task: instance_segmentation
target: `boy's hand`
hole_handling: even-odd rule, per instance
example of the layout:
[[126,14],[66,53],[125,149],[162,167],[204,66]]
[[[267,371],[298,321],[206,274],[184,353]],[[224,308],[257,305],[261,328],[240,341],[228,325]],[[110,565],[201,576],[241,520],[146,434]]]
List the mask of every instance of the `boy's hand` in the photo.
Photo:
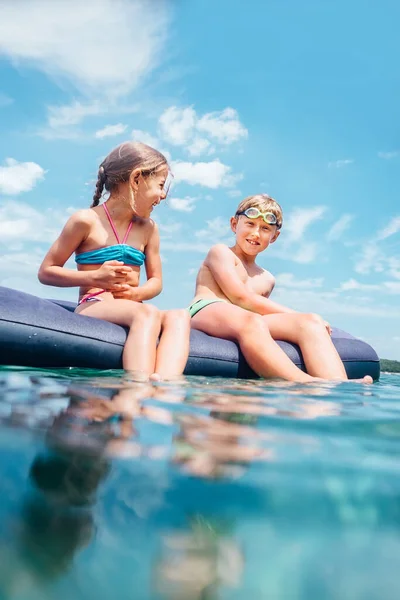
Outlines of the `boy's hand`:
[[332,328],[330,324],[328,324],[330,323],[324,320],[324,324],[329,335],[333,334],[332,333]]
[[100,268],[92,272],[92,276],[93,282],[96,287],[107,289],[107,290],[111,288],[116,284],[125,283],[128,275],[132,271],[131,267],[124,265],[123,261],[111,260],[109,261],[105,261]]

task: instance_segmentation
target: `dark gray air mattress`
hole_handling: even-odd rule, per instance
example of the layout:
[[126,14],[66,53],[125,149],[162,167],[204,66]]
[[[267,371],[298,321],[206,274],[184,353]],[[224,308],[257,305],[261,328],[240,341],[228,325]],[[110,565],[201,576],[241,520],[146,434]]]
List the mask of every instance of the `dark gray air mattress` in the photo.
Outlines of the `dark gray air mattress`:
[[[126,337],[126,330],[120,326],[74,313],[75,304],[67,301],[47,300],[5,287],[0,287],[0,364],[7,365],[41,367],[73,367],[107,369],[115,369],[122,368],[121,361],[122,351]],[[190,354],[185,373],[189,375],[196,375],[244,378],[256,377],[255,373],[247,365],[236,344],[230,341],[214,338],[197,331],[191,331]],[[333,329],[332,339],[344,363],[349,378],[358,378],[369,375],[378,380],[380,372],[379,358],[373,348],[366,343],[338,329]],[[301,355],[297,346],[284,342],[278,343],[297,366],[305,370]]]

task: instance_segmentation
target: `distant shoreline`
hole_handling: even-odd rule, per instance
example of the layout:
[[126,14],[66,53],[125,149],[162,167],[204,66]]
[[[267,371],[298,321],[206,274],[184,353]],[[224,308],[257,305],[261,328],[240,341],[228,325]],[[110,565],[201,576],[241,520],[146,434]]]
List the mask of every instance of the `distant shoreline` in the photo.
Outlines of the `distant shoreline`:
[[381,372],[382,371],[394,373],[400,373],[400,362],[395,360],[384,359],[380,359]]

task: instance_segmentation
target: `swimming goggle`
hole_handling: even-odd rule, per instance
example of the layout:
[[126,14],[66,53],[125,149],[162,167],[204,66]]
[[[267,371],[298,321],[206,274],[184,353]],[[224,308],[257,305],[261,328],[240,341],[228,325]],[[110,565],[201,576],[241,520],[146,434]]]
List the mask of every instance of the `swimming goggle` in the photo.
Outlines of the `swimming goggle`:
[[174,178],[173,174],[169,171],[163,186],[163,190],[165,194],[165,198],[166,198],[169,192]]
[[243,215],[251,219],[256,219],[262,217],[265,223],[278,226],[277,219],[276,215],[271,212],[267,212],[263,213],[258,208],[254,207],[250,207],[244,211],[238,212],[235,214],[238,216]]

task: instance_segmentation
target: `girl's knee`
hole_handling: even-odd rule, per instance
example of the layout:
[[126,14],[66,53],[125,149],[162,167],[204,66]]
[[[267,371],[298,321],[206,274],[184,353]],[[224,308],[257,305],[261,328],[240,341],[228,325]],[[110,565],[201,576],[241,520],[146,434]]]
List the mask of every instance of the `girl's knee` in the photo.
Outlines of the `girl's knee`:
[[155,306],[148,304],[142,304],[135,312],[132,316],[133,320],[146,322],[147,323],[153,323],[159,325],[161,324],[161,314],[159,310]]
[[174,309],[163,312],[162,323],[163,328],[167,328],[172,327],[175,329],[184,329],[189,331],[190,327],[190,317],[189,313],[187,309]]

